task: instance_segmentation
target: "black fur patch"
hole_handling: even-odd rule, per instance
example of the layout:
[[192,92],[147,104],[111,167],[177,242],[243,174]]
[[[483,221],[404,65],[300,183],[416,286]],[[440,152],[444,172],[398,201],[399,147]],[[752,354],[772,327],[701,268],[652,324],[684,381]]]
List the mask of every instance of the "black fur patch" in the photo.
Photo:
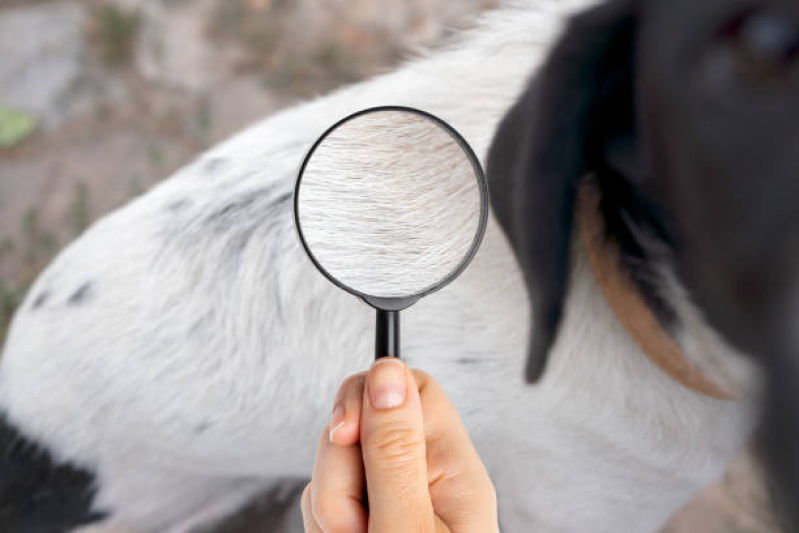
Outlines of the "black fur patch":
[[[601,209],[607,238],[618,244],[623,271],[627,272],[644,300],[662,326],[672,332],[678,323],[676,312],[661,294],[662,281],[654,266],[662,263],[648,246],[652,246],[665,250],[674,250],[675,240],[667,229],[669,227],[666,216],[659,207],[643,198],[627,180],[608,169],[597,174],[602,192]],[[643,235],[634,235],[633,226]]]
[[91,511],[91,504],[95,492],[94,479],[91,473],[66,463],[56,463],[49,452],[26,438],[2,416],[0,416],[0,531],[11,533],[62,533],[76,527],[102,519],[102,514]]
[[[548,353],[556,338],[567,292],[570,241],[578,180],[587,174],[602,170],[599,164],[613,157],[607,150],[624,145],[615,142],[621,135],[629,136],[633,114],[630,108],[618,119],[616,105],[631,108],[628,96],[632,89],[625,87],[630,78],[632,49],[636,28],[636,15],[630,0],[606,3],[573,18],[542,69],[500,124],[489,153],[487,175],[492,192],[491,199],[497,218],[507,233],[520,264],[534,309],[526,373],[527,380],[531,382],[539,378],[544,369]],[[624,163],[630,158],[615,157]]]

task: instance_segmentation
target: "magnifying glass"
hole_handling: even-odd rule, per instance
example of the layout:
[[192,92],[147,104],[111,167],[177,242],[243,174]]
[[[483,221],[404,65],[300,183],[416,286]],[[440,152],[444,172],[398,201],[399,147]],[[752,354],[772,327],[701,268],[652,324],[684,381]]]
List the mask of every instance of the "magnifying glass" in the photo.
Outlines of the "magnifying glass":
[[408,107],[391,106],[366,109],[346,117],[329,128],[314,144],[303,161],[295,187],[294,216],[302,245],[313,263],[332,283],[363,300],[377,310],[375,357],[400,357],[400,327],[399,312],[451,282],[467,267],[479,248],[488,220],[488,194],[486,181],[478,159],[463,137],[442,120],[426,112]]

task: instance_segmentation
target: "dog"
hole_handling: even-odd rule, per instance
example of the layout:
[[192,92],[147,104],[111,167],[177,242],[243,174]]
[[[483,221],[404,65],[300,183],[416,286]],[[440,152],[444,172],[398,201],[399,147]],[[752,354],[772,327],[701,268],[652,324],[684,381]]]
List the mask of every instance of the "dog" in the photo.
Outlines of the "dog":
[[[763,420],[762,443],[783,494],[796,495],[797,410],[790,394],[796,350],[796,209],[797,132],[795,38],[797,8],[788,1],[768,0],[757,6],[730,0],[613,0],[603,3],[541,0],[511,4],[488,14],[472,32],[443,50],[384,75],[270,117],[212,149],[159,186],[102,219],[57,257],[36,281],[13,320],[0,365],[0,530],[16,532],[186,532],[214,527],[286,478],[308,478],[336,388],[343,378],[370,365],[373,311],[326,281],[303,254],[292,221],[291,200],[296,171],[306,150],[331,123],[362,108],[388,104],[414,106],[438,115],[460,131],[487,165],[493,212],[481,249],[470,267],[454,283],[405,311],[403,357],[438,378],[461,414],[497,488],[502,531],[655,531],[699,489],[717,480]],[[661,341],[631,333],[624,308],[644,316]],[[670,342],[680,354],[671,364],[653,355]],[[616,290],[606,281],[627,275],[631,289]],[[597,256],[622,273],[602,276]],[[603,230],[592,238],[574,219]]]
[[[679,339],[698,318],[739,352],[758,362],[767,377],[760,399],[764,422],[759,439],[774,482],[785,502],[788,523],[797,525],[799,489],[799,415],[792,392],[797,352],[799,237],[799,214],[791,200],[799,190],[794,178],[799,172],[799,123],[786,118],[799,112],[799,11],[795,3],[777,1],[758,3],[711,1],[696,7],[692,2],[619,1],[576,18],[538,76],[502,122],[491,155],[498,216],[513,241],[534,303],[536,319],[527,370],[528,380],[539,377],[560,323],[567,283],[570,231],[581,177],[592,173],[602,194],[600,210],[606,238],[620,246],[621,261],[661,324]],[[698,364],[718,377],[724,373],[753,374],[752,369],[736,372],[732,351],[723,349]]]

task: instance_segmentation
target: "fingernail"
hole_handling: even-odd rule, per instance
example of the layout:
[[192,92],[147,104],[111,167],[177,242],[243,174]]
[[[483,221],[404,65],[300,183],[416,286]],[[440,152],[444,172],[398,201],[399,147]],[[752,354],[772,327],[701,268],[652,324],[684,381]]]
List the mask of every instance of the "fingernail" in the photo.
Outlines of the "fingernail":
[[328,433],[329,440],[332,444],[335,432],[342,427],[345,423],[345,409],[340,405],[336,405],[333,410],[329,427],[329,435]]
[[398,407],[404,403],[406,392],[406,383],[404,367],[400,361],[392,358],[385,358],[377,361],[370,372],[368,378],[369,399],[372,405],[378,409],[386,409]]

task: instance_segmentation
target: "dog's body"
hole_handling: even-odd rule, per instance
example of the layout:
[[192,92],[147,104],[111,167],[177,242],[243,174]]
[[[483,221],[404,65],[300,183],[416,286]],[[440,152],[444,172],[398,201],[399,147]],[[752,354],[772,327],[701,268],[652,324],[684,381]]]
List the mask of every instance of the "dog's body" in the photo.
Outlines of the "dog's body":
[[[467,40],[397,71],[279,114],[220,145],[158,187],[99,222],[57,258],[36,283],[15,318],[0,366],[0,407],[15,430],[51,453],[55,463],[71,463],[90,475],[96,489],[90,510],[105,514],[86,531],[185,531],[231,512],[279,478],[309,476],[318,434],[327,422],[335,389],[344,377],[370,365],[373,311],[320,276],[300,249],[291,214],[291,195],[299,162],[316,137],[339,118],[365,107],[388,104],[416,106],[442,117],[464,136],[483,159],[499,122],[542,59],[565,17],[584,2],[540,2],[492,12]],[[497,486],[503,531],[654,531],[697,490],[719,478],[752,432],[757,407],[751,371],[727,372],[740,366],[733,351],[704,324],[684,295],[677,295],[683,317],[691,316],[677,339],[690,358],[739,398],[735,401],[715,400],[684,388],[653,365],[625,332],[603,298],[578,239],[572,242],[571,282],[565,311],[544,381],[532,387],[522,379],[531,319],[522,273],[498,224],[492,219],[477,259],[455,283],[405,312],[402,350],[408,362],[438,378],[461,414]],[[12,510],[4,518],[24,533],[36,530]],[[80,527],[80,512],[58,526]]]

